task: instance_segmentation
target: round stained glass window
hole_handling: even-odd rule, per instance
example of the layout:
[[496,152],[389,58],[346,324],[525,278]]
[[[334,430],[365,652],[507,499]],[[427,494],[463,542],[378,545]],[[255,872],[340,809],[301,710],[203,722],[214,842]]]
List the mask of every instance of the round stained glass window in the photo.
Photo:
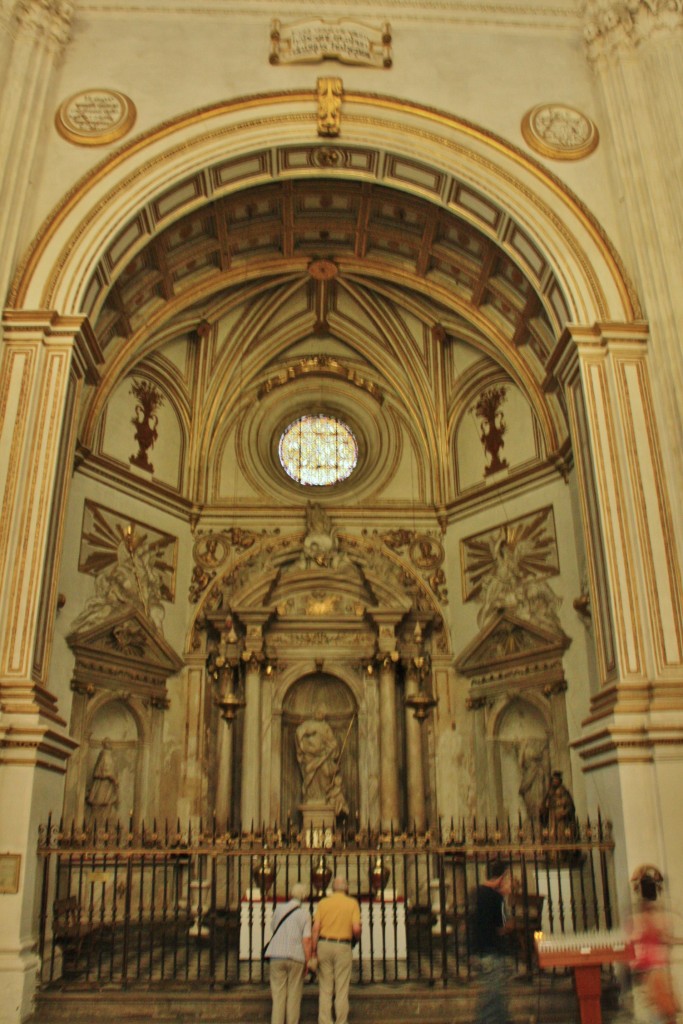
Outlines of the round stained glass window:
[[290,478],[303,485],[316,486],[329,486],[347,479],[356,467],[358,458],[358,446],[355,436],[347,425],[334,417],[323,415],[306,415],[290,424],[282,434],[279,445],[279,458],[284,469]]

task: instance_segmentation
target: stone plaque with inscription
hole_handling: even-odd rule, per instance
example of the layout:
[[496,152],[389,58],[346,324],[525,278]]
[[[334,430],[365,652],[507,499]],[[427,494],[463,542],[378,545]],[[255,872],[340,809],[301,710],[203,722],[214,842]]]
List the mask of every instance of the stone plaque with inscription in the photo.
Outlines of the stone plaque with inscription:
[[319,62],[325,59],[334,59],[344,63],[388,68],[392,66],[390,28],[388,23],[377,27],[346,19],[331,22],[315,19],[284,25],[278,20],[273,21],[271,29],[271,46],[270,63],[277,64]]
[[94,88],[74,95],[60,105],[55,120],[57,131],[67,140],[79,145],[103,145],[116,141],[128,132],[135,122],[136,110],[132,101],[125,95],[116,91],[102,88]]

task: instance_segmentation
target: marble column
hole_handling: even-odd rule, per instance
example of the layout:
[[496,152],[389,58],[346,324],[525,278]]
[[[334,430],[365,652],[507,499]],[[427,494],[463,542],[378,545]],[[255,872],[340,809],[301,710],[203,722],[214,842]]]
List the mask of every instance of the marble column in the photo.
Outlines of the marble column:
[[399,789],[396,701],[396,662],[387,656],[380,662],[379,675],[380,772],[380,811],[382,828],[393,826],[396,830],[400,825],[401,809]]
[[215,812],[217,824],[220,831],[233,824],[233,746],[234,726],[221,719],[218,724],[217,751],[217,771],[215,805]]
[[[419,832],[426,829],[425,781],[423,756],[422,723],[415,718],[412,709],[406,707],[405,716],[406,742],[407,809],[409,829],[415,828]],[[411,659],[406,668],[406,697],[418,692],[419,684],[416,670]]]
[[246,664],[245,681],[244,685],[246,702],[244,713],[241,796],[241,815],[243,828],[248,829],[253,828],[258,830],[261,824],[261,660],[253,654]]

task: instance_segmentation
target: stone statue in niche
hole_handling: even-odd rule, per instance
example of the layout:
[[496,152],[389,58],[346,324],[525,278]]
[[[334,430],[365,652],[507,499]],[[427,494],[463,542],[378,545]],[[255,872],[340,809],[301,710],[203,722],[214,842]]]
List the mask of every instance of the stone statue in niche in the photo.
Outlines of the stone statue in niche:
[[324,710],[320,707],[315,710],[313,717],[304,721],[297,727],[295,735],[296,754],[302,775],[302,794],[304,802],[324,801],[337,817],[349,815],[349,807],[343,789],[340,765],[343,749],[325,716]]
[[86,802],[94,816],[104,815],[114,810],[118,804],[119,796],[119,788],[118,775],[111,747],[111,742],[105,738],[102,743],[102,749],[96,760],[89,788],[86,797]]
[[548,788],[548,750],[547,741],[540,739],[525,739],[516,744],[517,748],[519,771],[519,787],[518,791],[526,810],[527,817],[532,820],[537,820],[541,812],[541,808]]
[[136,535],[134,526],[128,525],[125,530],[121,529],[121,540],[116,548],[116,562],[102,570],[95,578],[95,594],[87,601],[83,610],[74,622],[72,628],[78,630],[92,626],[104,621],[124,608],[130,606],[142,609],[159,633],[163,633],[162,625],[165,612],[162,601],[163,587],[162,573],[156,563],[158,555],[154,547],[148,540],[146,535]]
[[563,776],[561,771],[556,770],[552,772],[549,786],[541,804],[540,813],[541,824],[548,830],[548,837],[552,840],[561,841],[575,837],[576,817],[574,801],[571,794],[563,782]]

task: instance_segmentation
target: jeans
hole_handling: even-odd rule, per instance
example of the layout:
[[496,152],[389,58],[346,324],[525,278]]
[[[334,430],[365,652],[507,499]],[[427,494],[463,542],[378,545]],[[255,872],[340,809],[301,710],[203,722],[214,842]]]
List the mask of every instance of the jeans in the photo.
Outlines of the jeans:
[[475,1024],[508,1024],[507,1003],[507,986],[509,974],[509,968],[504,956],[493,954],[481,957],[480,963],[480,988],[477,1000],[474,1020]]

